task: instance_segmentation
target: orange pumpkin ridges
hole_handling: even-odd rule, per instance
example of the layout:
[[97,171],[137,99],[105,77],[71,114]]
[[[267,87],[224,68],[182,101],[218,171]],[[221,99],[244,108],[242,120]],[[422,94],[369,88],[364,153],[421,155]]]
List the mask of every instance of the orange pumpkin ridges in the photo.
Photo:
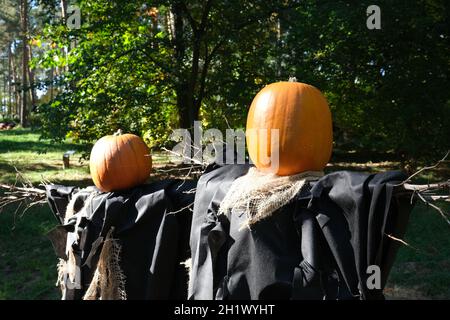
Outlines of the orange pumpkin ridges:
[[[269,84],[257,94],[251,104],[247,119],[247,146],[250,158],[259,170],[274,173],[281,176],[296,174],[307,171],[322,171],[331,157],[333,136],[331,113],[326,99],[318,89],[310,85],[302,83],[289,81]],[[278,168],[273,168],[265,160],[272,156],[270,129],[279,129],[279,163]],[[265,135],[251,134],[248,133],[262,130],[267,129],[269,133]]]
[[103,137],[96,142],[92,149],[90,157],[90,170],[93,181],[97,188],[104,192],[114,191],[131,188],[145,182],[149,175],[152,167],[152,161],[149,148],[140,137],[132,134],[122,134],[120,130],[116,134]]

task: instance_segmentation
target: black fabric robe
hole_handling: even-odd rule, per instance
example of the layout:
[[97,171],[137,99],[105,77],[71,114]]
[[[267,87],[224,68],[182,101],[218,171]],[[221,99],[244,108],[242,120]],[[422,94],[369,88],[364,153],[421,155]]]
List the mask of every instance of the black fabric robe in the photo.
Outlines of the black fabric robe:
[[[191,211],[194,195],[192,191],[196,185],[195,181],[164,180],[123,191],[99,194],[87,202],[90,192],[81,191],[77,188],[54,185],[47,186],[47,196],[50,207],[61,223],[63,223],[68,202],[72,197],[76,197],[75,206],[85,210],[84,216],[79,213],[69,219],[67,223],[56,228],[50,235],[56,250],[61,258],[67,260],[65,246],[71,246],[77,260],[77,264],[81,269],[81,277],[78,289],[68,289],[63,294],[64,299],[81,299],[90,283],[97,264],[103,241],[110,229],[114,227],[113,237],[119,240],[121,247],[120,266],[126,278],[125,289],[128,299],[186,299],[187,293],[188,272],[181,263],[190,257],[189,242]],[[78,230],[73,228],[78,224]],[[69,281],[66,276],[64,281]]]
[[[192,266],[189,293],[189,299],[383,299],[382,291],[394,260],[399,244],[385,235],[401,238],[404,234],[412,206],[407,199],[395,195],[395,184],[407,178],[400,172],[389,172],[377,174],[367,174],[344,171],[328,174],[316,182],[309,183],[292,202],[277,211],[270,217],[256,223],[250,229],[241,227],[246,218],[244,214],[235,211],[230,215],[217,215],[220,203],[235,179],[247,173],[250,165],[211,165],[198,181],[193,214],[190,241],[192,256]],[[369,265],[378,265],[381,271],[381,289],[369,289],[366,284],[369,276],[366,272]]]

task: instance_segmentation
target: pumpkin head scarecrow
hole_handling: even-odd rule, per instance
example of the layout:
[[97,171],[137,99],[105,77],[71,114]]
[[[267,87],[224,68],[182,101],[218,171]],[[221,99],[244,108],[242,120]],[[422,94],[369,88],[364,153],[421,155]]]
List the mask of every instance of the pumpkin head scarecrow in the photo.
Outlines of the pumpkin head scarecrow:
[[247,129],[246,136],[249,155],[255,166],[249,169],[247,173],[234,181],[220,205],[219,214],[226,214],[237,210],[246,213],[249,226],[262,219],[269,217],[276,211],[286,205],[307,186],[309,181],[315,181],[323,176],[323,170],[330,158],[332,147],[332,127],[331,114],[326,100],[319,90],[310,85],[297,82],[292,77],[289,82],[280,82],[271,84],[262,89],[255,97],[250,107],[247,119]]

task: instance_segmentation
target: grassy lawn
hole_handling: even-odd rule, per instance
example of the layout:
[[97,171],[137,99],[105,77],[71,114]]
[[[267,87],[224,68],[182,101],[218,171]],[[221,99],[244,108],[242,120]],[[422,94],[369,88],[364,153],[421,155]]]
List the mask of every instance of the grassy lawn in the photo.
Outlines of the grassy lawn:
[[[55,286],[57,261],[50,242],[44,234],[57,224],[47,204],[29,210],[22,216],[17,216],[13,207],[0,212],[0,299],[59,299],[59,291]],[[388,298],[450,298],[450,229],[436,212],[419,204],[413,211],[405,240],[414,248],[403,246],[400,250],[386,290]],[[71,143],[55,144],[39,139],[39,135],[28,130],[17,129],[10,131],[0,131],[0,183],[14,183],[16,176],[15,167],[36,185],[44,179],[60,184],[86,186],[91,184],[87,162],[78,162],[84,148]],[[71,169],[62,170],[62,154],[68,150],[76,150],[71,160]],[[168,158],[157,154],[153,159],[157,166],[161,166]],[[367,170],[371,167],[376,170],[376,166],[360,166],[353,164],[345,169]],[[381,170],[389,169],[389,166],[382,166]]]
[[[16,175],[15,167],[28,179],[34,183],[38,183],[44,178],[53,182],[70,184],[72,181],[79,182],[89,183],[90,180],[88,166],[80,159],[82,154],[83,148],[78,145],[69,143],[59,144],[52,143],[47,140],[39,140],[39,135],[28,130],[16,129],[17,130],[0,131],[0,172],[1,182],[6,183],[14,182]],[[71,168],[62,171],[62,155],[69,150],[75,150],[76,152],[72,157],[70,162]]]
[[[32,208],[22,216],[15,215],[15,208],[9,208],[0,213],[0,299],[59,299],[59,293],[55,285],[56,280],[55,273],[57,260],[50,242],[45,235],[50,229],[56,225],[56,221],[47,205]],[[34,184],[39,184],[44,178],[55,183],[85,185],[90,184],[89,172],[86,162],[79,162],[83,149],[79,146],[70,143],[56,144],[46,141],[39,140],[39,135],[28,130],[17,129],[13,130],[0,132],[0,183],[14,183],[16,179],[16,169]],[[69,150],[77,151],[71,159],[71,169],[62,170],[62,154]]]
[[[418,203],[412,212],[407,232],[404,240],[413,248],[402,246],[399,251],[385,291],[387,297],[398,299],[450,299],[450,227],[443,220],[436,211]],[[450,206],[446,205],[446,211],[450,210]]]

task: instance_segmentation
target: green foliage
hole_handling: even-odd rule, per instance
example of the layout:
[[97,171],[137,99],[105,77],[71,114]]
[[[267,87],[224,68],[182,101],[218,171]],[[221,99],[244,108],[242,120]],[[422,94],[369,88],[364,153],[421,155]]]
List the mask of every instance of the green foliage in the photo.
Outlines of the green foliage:
[[[325,93],[332,108],[337,148],[376,152],[393,152],[401,159],[429,160],[439,158],[450,146],[449,42],[449,3],[444,0],[421,0],[401,2],[380,1],[382,30],[369,30],[366,26],[366,8],[372,3],[364,1],[357,4],[347,1],[303,1],[299,2],[259,1],[191,1],[187,4],[180,1],[129,1],[79,0],[83,22],[80,30],[70,30],[57,20],[49,21],[39,38],[45,51],[33,62],[42,69],[52,67],[64,70],[55,80],[59,92],[54,99],[39,106],[44,137],[60,140],[68,136],[82,142],[90,142],[119,128],[142,135],[155,147],[165,145],[172,129],[180,126],[189,127],[193,120],[200,118],[205,126],[223,129],[244,127],[248,107],[255,94],[266,84],[296,76],[298,80],[315,85]],[[66,55],[63,46],[70,49]]]
[[19,121],[18,117],[10,116],[2,114],[0,114],[0,122],[9,122],[7,123],[11,122],[18,123]]
[[345,1],[303,1],[302,6],[288,16],[284,24],[288,30],[286,45],[291,53],[285,62],[292,67],[299,80],[315,84],[327,93],[333,112],[335,131],[338,136],[344,131],[347,138],[336,141],[342,143],[352,139],[354,150],[393,151],[400,157],[423,160],[440,158],[450,147],[450,120],[449,63],[448,2],[436,0],[403,2],[377,1],[381,9],[382,30],[367,30],[363,14],[371,2],[364,1],[357,4]]
[[[89,20],[89,24],[85,23],[80,30],[69,30],[59,24],[48,26],[43,35],[49,43],[57,43],[57,48],[46,52],[36,63],[46,67],[56,66],[56,62],[61,62],[60,67],[69,68],[58,81],[58,85],[63,88],[54,100],[40,106],[39,111],[43,116],[43,129],[44,137],[59,139],[70,137],[79,142],[90,142],[106,134],[110,134],[120,128],[125,131],[142,135],[151,131],[152,138],[162,142],[165,138],[164,134],[173,124],[173,113],[170,102],[173,97],[173,92],[164,79],[164,75],[151,59],[151,54],[161,59],[169,59],[168,53],[152,46],[151,40],[158,36],[148,25],[148,21],[139,14],[139,3],[127,4],[97,1],[82,1],[80,5],[85,18]],[[60,48],[71,43],[66,39],[76,39],[77,44],[67,56]]]

